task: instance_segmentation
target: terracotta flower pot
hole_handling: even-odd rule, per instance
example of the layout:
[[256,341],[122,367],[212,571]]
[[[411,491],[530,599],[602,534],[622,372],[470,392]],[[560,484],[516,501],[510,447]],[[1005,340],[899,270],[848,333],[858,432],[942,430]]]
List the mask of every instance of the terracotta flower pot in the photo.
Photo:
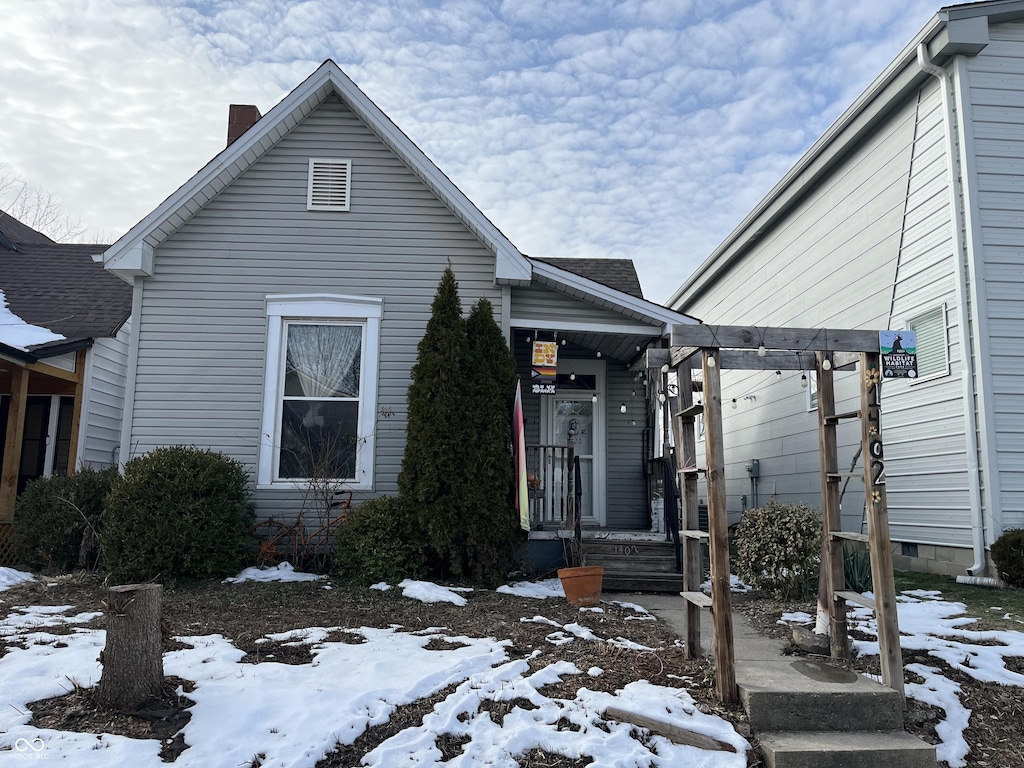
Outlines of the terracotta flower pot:
[[583,566],[559,569],[558,573],[566,598],[571,604],[581,607],[589,607],[597,605],[601,599],[603,575],[603,566]]

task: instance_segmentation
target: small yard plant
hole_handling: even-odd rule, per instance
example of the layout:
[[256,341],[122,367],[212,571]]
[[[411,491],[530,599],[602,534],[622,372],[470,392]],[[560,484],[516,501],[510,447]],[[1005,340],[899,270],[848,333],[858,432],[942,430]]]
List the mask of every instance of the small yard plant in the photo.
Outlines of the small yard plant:
[[178,579],[219,577],[236,573],[250,557],[251,508],[247,491],[247,473],[240,463],[219,453],[186,446],[159,448],[126,464],[125,475],[116,481],[107,500],[107,515],[101,539],[105,563],[115,581],[140,581],[157,578],[173,582]]
[[801,504],[780,504],[772,500],[762,507],[745,512],[737,530],[735,566],[737,574],[747,584],[782,598],[805,597],[815,593],[820,563],[821,518],[819,512]]
[[347,522],[335,533],[337,573],[346,582],[367,586],[381,581],[396,582],[406,578],[421,578],[426,571],[425,536],[419,525],[417,516],[409,504],[397,497],[381,497],[366,501],[349,513]]
[[64,572],[77,569],[95,569],[99,559],[98,532],[100,528],[105,499],[118,472],[113,467],[100,471],[83,466],[75,475],[44,478],[31,482],[17,501],[14,525],[14,547],[18,561],[38,570]]
[[1024,529],[1010,529],[1003,533],[993,544],[991,548],[991,555],[996,567],[998,575],[1007,585],[1015,587],[1024,587]]

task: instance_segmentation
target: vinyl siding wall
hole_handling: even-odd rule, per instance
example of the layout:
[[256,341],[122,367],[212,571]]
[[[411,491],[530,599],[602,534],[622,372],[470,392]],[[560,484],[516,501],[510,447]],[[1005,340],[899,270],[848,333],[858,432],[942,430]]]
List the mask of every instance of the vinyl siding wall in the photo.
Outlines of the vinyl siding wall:
[[950,207],[947,139],[941,95],[935,82],[930,80],[920,93],[911,173],[907,193],[907,208],[893,299],[891,328],[908,328],[908,321],[936,307],[946,307],[948,372],[912,383],[907,380],[886,382],[883,388],[882,406],[890,532],[893,540],[963,547],[970,545],[972,527],[968,481],[966,429],[963,400],[962,351],[959,342],[953,219]]
[[131,323],[130,318],[113,338],[96,339],[89,353],[90,359],[87,370],[85,398],[86,408],[81,415],[82,447],[79,453],[79,463],[99,470],[117,463],[124,403],[126,363]]
[[[696,299],[678,309],[711,324],[840,328],[888,328],[897,260],[903,236],[906,197],[914,145],[918,104],[908,103],[899,108],[808,194],[787,217],[765,232],[760,240]],[[760,459],[759,504],[771,497],[820,507],[821,497],[816,413],[808,412],[808,391],[800,388],[798,372],[784,372],[782,382],[776,382],[774,372],[722,371],[728,509],[734,514],[752,503],[752,487],[744,465],[751,459]],[[837,411],[855,410],[859,405],[859,382],[856,374],[836,372]],[[851,481],[844,500],[844,529],[860,530],[862,517],[862,483]],[[847,470],[859,443],[859,424],[846,422],[839,425],[839,468]],[[737,409],[728,407],[736,397]]]
[[989,400],[995,452],[992,470],[998,473],[999,494],[993,501],[1003,529],[1024,526],[1024,256],[1024,134],[1024,23],[990,25],[990,43],[980,55],[967,61],[968,93],[971,109],[969,141],[973,140],[974,177],[980,233],[974,244],[981,247],[976,267],[981,313],[982,357],[981,370]]
[[[255,477],[263,396],[267,326],[264,298],[269,294],[327,293],[383,298],[377,403],[363,404],[379,413],[376,432],[374,491],[363,496],[394,493],[404,448],[409,377],[441,274],[450,261],[456,275],[465,312],[482,296],[488,297],[501,317],[503,291],[493,283],[495,258],[408,169],[340,100],[332,96],[157,250],[154,276],[146,281],[143,295],[136,394],[131,441],[133,453],[143,453],[163,444],[186,443],[225,452],[243,462]],[[310,157],[352,159],[351,211],[345,212],[306,211],[308,161]],[[295,511],[302,501],[299,491],[274,488],[254,493],[259,515]]]

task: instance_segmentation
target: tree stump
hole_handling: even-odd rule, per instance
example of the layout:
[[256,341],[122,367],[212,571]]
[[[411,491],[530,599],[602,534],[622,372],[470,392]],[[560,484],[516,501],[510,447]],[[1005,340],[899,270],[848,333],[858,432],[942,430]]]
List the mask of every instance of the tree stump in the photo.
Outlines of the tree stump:
[[162,585],[157,584],[136,584],[111,587],[107,594],[107,630],[105,647],[101,656],[102,672],[97,692],[100,705],[112,710],[131,711],[141,708],[149,699],[161,696],[164,679],[162,659],[161,610]]

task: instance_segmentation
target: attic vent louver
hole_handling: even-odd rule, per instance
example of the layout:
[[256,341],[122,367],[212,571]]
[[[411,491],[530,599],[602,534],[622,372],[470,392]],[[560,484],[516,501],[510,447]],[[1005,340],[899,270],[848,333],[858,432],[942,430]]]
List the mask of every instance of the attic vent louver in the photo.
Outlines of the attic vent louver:
[[309,168],[307,210],[349,211],[350,207],[350,195],[351,161],[334,159],[310,159]]

